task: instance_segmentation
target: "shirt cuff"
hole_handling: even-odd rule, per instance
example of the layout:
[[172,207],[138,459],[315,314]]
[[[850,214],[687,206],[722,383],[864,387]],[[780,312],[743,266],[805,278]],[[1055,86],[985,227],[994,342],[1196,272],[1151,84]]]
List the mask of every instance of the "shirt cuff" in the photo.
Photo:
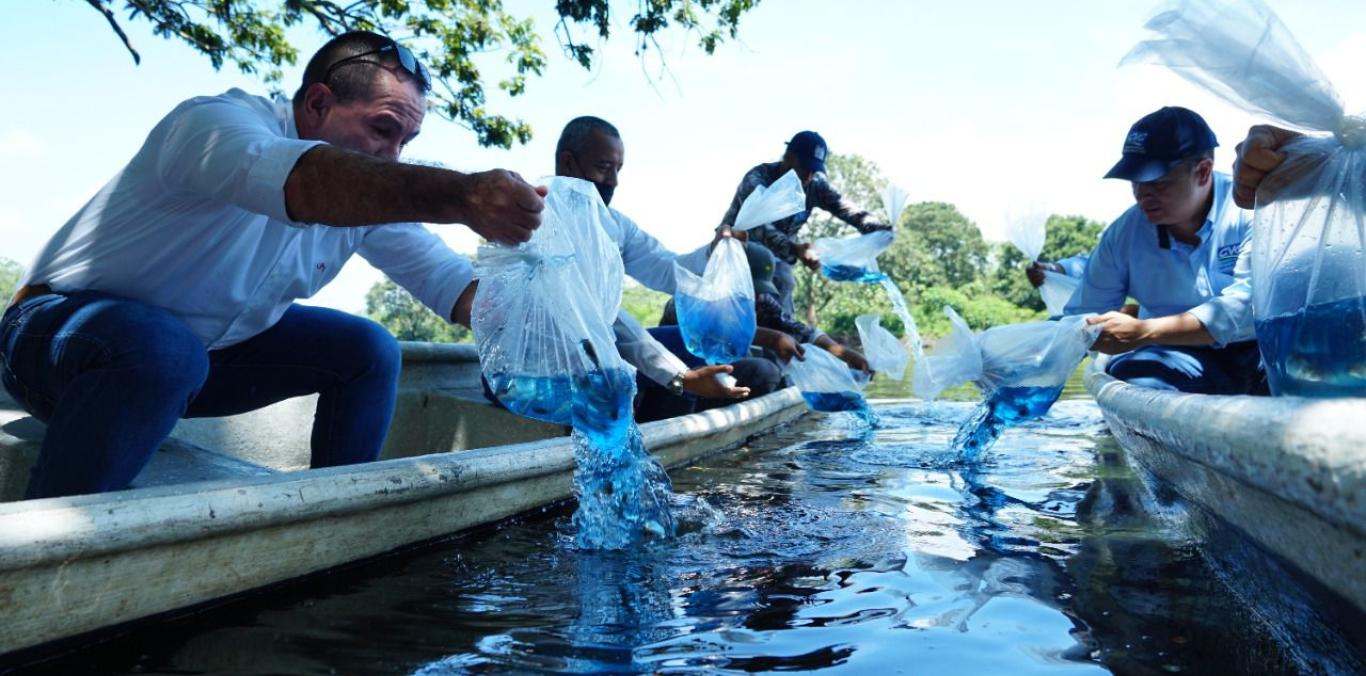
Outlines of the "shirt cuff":
[[285,183],[301,156],[324,141],[280,138],[263,144],[247,175],[246,199],[250,202],[247,209],[293,226],[305,227],[311,224],[294,220],[288,214],[285,195]]
[[1199,320],[1214,340],[1213,346],[1219,348],[1224,347],[1231,343],[1240,342],[1253,339],[1256,334],[1248,327],[1244,327],[1230,315],[1229,310],[1217,302],[1207,302],[1186,311]]

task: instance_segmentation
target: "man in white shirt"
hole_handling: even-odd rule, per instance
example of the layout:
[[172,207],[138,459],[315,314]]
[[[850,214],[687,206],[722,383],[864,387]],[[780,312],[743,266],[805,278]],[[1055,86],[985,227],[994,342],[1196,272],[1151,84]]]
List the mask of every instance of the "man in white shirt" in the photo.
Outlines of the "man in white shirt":
[[52,237],[0,321],[0,379],[11,394],[48,428],[26,497],[39,498],[126,488],[180,418],[235,414],[306,393],[320,393],[312,438],[313,468],[375,460],[392,417],[400,361],[397,343],[372,321],[335,311],[292,304],[330,282],[351,255],[357,252],[446,318],[473,277],[471,265],[416,222],[462,223],[487,238],[510,243],[525,241],[539,224],[544,193],[506,170],[471,174],[396,162],[402,149],[419,131],[427,108],[428,74],[408,50],[385,36],[357,31],[334,38],[312,57],[292,103],[279,103],[237,91],[186,100],[158,123],[133,159]]
[[[1064,314],[1104,313],[1089,320],[1102,328],[1094,349],[1118,356],[1110,360],[1108,372],[1116,378],[1149,387],[1210,394],[1265,393],[1265,379],[1253,333],[1248,269],[1252,232],[1250,215],[1234,205],[1232,180],[1211,168],[1216,138],[1201,116],[1185,108],[1165,107],[1137,121],[1127,135],[1122,158],[1105,177],[1131,181],[1136,203],[1106,229],[1086,265],[1081,284],[1068,303]],[[1117,311],[1130,296],[1140,304],[1138,318]]]

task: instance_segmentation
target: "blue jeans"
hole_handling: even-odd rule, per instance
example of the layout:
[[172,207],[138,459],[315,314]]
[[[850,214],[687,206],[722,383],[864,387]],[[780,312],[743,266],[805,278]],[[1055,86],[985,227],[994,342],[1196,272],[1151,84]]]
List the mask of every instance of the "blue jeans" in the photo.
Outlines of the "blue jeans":
[[0,320],[0,382],[31,414],[48,424],[40,455],[32,471],[26,499],[114,491],[128,487],[180,418],[226,416],[253,410],[290,397],[319,393],[311,440],[313,468],[372,461],[378,457],[393,414],[401,357],[396,340],[376,322],[334,310],[293,305],[274,327],[244,342],[210,352],[182,321],[163,309],[102,293],[88,292],[34,296],[10,308]]
[[1138,386],[1191,393],[1235,395],[1250,394],[1268,394],[1265,372],[1260,363],[1260,355],[1256,341],[1247,341],[1220,348],[1196,346],[1172,346],[1158,345],[1148,346],[1111,358],[1107,367],[1107,373],[1116,378]]

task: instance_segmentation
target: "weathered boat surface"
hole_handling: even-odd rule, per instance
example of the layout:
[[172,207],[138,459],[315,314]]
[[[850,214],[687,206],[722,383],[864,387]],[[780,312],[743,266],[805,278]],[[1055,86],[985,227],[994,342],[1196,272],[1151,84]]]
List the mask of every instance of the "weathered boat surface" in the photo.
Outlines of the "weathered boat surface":
[[[308,439],[315,397],[302,397],[233,418],[183,421],[130,491],[17,502],[42,434],[42,424],[0,404],[0,500],[0,545],[0,654],[86,633],[317,572],[502,519],[572,497],[573,450],[564,428],[525,420],[485,404],[480,396],[477,357],[469,346],[404,344],[404,369],[397,414],[380,462],[307,471]],[[805,414],[801,395],[792,389],[699,414],[641,425],[646,447],[669,467],[742,444],[747,438]]]
[[1215,396],[1160,391],[1123,383],[1104,373],[1101,359],[1087,370],[1085,381],[1119,443],[1147,470],[1192,502],[1244,532],[1261,547],[1281,557],[1360,610],[1366,609],[1366,450],[1366,399],[1317,400],[1292,397]]

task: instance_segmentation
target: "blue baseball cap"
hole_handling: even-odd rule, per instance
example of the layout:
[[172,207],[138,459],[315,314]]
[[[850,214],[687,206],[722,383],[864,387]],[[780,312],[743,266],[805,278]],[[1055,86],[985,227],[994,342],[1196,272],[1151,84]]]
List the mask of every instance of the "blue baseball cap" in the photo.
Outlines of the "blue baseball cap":
[[801,168],[806,171],[815,172],[825,172],[825,160],[829,152],[825,141],[817,132],[807,130],[796,133],[788,143],[788,151],[793,153]]
[[1200,115],[1186,108],[1170,106],[1144,116],[1131,127],[1124,143],[1121,159],[1103,178],[1116,178],[1140,183],[1154,181],[1166,175],[1183,160],[1217,147],[1218,143],[1214,133]]

